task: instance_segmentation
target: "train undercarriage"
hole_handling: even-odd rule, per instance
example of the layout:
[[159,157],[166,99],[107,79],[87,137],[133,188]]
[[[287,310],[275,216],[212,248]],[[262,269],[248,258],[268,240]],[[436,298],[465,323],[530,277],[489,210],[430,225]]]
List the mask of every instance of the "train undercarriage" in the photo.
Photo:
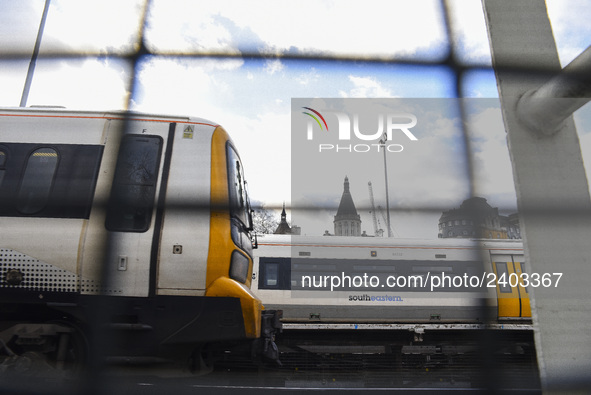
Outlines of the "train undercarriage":
[[3,319],[0,329],[0,373],[30,375],[77,375],[88,369],[102,369],[127,372],[136,371],[144,373],[152,371],[159,375],[197,375],[211,372],[216,361],[225,353],[243,354],[246,358],[272,360],[278,359],[278,352],[274,342],[275,335],[280,327],[280,314],[275,311],[264,311],[262,319],[262,336],[256,339],[245,339],[239,300],[232,298],[188,298],[182,297],[140,298],[96,297],[81,297],[75,302],[53,302],[45,304],[30,304],[4,303],[0,309]]

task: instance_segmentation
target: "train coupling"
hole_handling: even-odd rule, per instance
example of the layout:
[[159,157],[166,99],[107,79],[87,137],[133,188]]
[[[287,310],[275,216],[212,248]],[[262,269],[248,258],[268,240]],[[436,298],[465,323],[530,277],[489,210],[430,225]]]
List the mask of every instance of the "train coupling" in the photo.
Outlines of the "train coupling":
[[257,348],[256,353],[269,360],[275,361],[276,363],[280,364],[279,359],[279,351],[275,341],[276,334],[282,332],[282,324],[281,320],[283,315],[283,310],[263,310],[262,313],[261,336],[256,347]]

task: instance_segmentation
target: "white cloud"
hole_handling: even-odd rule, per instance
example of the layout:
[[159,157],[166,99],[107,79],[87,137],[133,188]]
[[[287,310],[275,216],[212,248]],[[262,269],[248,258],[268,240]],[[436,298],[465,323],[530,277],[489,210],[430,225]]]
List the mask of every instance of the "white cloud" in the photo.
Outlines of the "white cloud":
[[341,91],[339,92],[341,97],[366,98],[376,98],[393,97],[392,93],[373,77],[361,77],[350,75],[349,80],[353,85],[349,92]]
[[51,2],[44,33],[42,50],[74,51],[83,53],[109,50],[113,52],[126,52],[132,50],[141,29],[141,12],[144,1],[140,0],[104,0],[91,2],[75,0],[55,0]]
[[146,40],[151,49],[166,52],[178,52],[201,51],[224,52],[237,55],[238,51],[235,46],[232,35],[227,28],[214,18],[223,11],[223,6],[215,2],[167,1],[152,1],[149,18],[149,23],[146,29]]
[[547,0],[546,3],[554,35],[557,45],[560,59],[563,67],[568,64],[586,48],[591,44],[591,26],[589,23],[589,17],[591,14],[591,2],[584,0],[572,0],[568,1],[560,0]]
[[[410,72],[388,75],[377,65],[360,69],[345,64],[330,68],[321,63],[297,64],[276,60],[258,63],[237,58],[228,60],[213,59],[203,60],[153,57],[142,60],[139,78],[141,88],[132,108],[142,111],[202,116],[223,124],[236,141],[246,166],[253,197],[278,204],[290,197],[290,97],[374,97],[413,96],[421,87],[447,83],[443,74],[424,73],[418,78]],[[444,52],[447,45],[439,1],[376,0],[358,1],[287,1],[265,0],[254,2],[227,0],[200,2],[185,0],[154,0],[146,33],[150,47],[166,51],[223,51],[236,55],[245,50],[271,54],[284,52],[388,57],[435,56]],[[53,0],[42,48],[81,49],[91,51],[126,51],[138,33],[141,0],[111,0],[90,4],[74,0]],[[400,205],[460,204],[466,192],[462,147],[450,148],[443,145],[457,136],[453,119],[430,117],[430,135],[421,138],[421,151],[413,155],[410,143],[407,148],[410,157],[398,171],[414,175],[398,178],[410,187],[396,186],[391,199]],[[41,62],[34,80],[30,104],[64,104],[70,108],[108,109],[125,107],[127,73],[124,64],[90,60]],[[509,193],[512,183],[502,151],[506,146],[502,137],[484,134],[486,128],[498,127],[498,114],[483,112],[474,122],[475,169],[481,182],[476,185],[483,194]],[[549,11],[563,62],[589,44],[590,26],[587,22],[589,2],[580,2],[548,0]],[[454,31],[462,45],[461,57],[468,62],[488,62],[488,44],[480,2],[452,1]],[[17,105],[25,74],[19,61],[19,71],[1,70],[3,103]],[[375,178],[376,195],[380,191],[381,163],[372,163],[358,179],[356,194],[362,202],[367,200],[367,178]],[[15,28],[14,32],[27,32],[27,44],[36,33],[39,14],[23,20],[31,29]],[[10,36],[7,25],[0,27],[0,40],[8,40]],[[36,0],[28,8],[42,8],[42,1]],[[337,200],[343,183],[340,175],[337,187]],[[590,142],[586,133],[580,138],[583,144]]]
[[0,52],[4,54],[14,52],[24,54],[30,53],[33,49],[38,30],[39,24],[44,6],[44,2],[41,0],[30,1],[16,0],[4,0],[2,3],[2,12],[0,12]]
[[451,18],[451,26],[455,41],[457,54],[464,62],[482,64],[491,64],[491,59],[487,31],[481,1],[476,1],[454,0],[450,2]]
[[99,61],[95,59],[83,59],[77,61],[73,60],[65,61],[38,61],[27,105],[57,105],[64,106],[70,109],[89,110],[115,110],[125,108],[127,104],[128,94],[127,88],[129,74],[125,63],[114,61]]
[[0,73],[0,85],[2,88],[0,91],[0,106],[15,107],[19,105],[21,98],[25,81],[28,64],[28,61],[15,61],[13,62],[4,62],[1,64],[4,68],[3,72]]
[[284,67],[281,61],[277,59],[273,60],[267,60],[266,62],[265,71],[270,74],[274,74],[283,70],[285,68]]
[[[331,0],[319,1],[282,1],[268,0],[253,2],[230,0],[207,3],[182,0],[155,0],[148,33],[151,42],[162,50],[178,50],[185,51],[197,49],[217,52],[221,50],[235,51],[238,45],[269,53],[283,52],[293,48],[305,52],[336,53],[365,56],[369,54],[386,56],[409,55],[435,48],[439,50],[445,36],[438,2],[431,0],[412,1],[368,0],[362,2],[350,0],[336,2]],[[247,42],[240,35],[246,35],[252,43]]]
[[300,73],[297,77],[296,75],[296,80],[299,84],[304,85],[310,85],[316,83],[320,80],[320,75],[316,69],[316,68],[312,67],[308,72],[302,73]]
[[506,135],[501,113],[500,107],[495,100],[495,104],[468,117],[468,125],[473,155],[473,166],[476,194],[489,199],[491,204],[501,208],[516,209],[516,196],[513,178],[512,167],[506,140]]
[[220,77],[220,73],[233,71],[241,67],[244,62],[240,59],[231,59],[224,62],[218,62],[211,60],[199,60],[164,58],[154,58],[142,65],[139,75],[142,87],[142,95],[136,99],[134,109],[149,112],[177,114],[202,116],[218,122],[226,117],[228,112],[227,108],[218,104],[225,99],[234,95],[233,89],[224,79]]

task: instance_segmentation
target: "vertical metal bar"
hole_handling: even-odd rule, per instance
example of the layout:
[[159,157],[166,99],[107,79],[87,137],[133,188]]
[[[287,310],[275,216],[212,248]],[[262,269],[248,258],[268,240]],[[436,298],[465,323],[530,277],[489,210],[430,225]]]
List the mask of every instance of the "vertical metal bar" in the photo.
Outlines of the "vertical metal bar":
[[390,219],[390,211],[389,198],[388,177],[387,173],[386,150],[386,142],[387,140],[385,135],[381,141],[380,139],[380,143],[383,147],[384,159],[385,183],[386,193],[386,210],[387,220],[388,236],[389,238],[393,237]]
[[[591,268],[588,251],[591,238],[591,201],[578,138],[572,116],[568,117],[556,133],[544,135],[532,130],[520,119],[517,109],[518,102],[525,93],[538,89],[561,71],[559,60],[544,0],[519,0],[509,1],[483,0],[493,60],[513,170],[526,259],[526,268],[530,274],[538,273],[540,281],[537,285],[530,281],[530,286],[537,356],[544,391],[564,391],[566,383],[573,383],[581,390],[590,384],[588,374],[591,370],[591,303],[591,289],[588,283],[591,278]],[[541,283],[542,276],[546,276],[546,284]],[[557,285],[559,276],[552,273],[563,273]]]
[[29,66],[21,99],[20,103],[20,107],[26,107],[26,106],[34,72],[39,51],[43,33],[46,20],[51,0],[46,0],[36,40],[31,60]]

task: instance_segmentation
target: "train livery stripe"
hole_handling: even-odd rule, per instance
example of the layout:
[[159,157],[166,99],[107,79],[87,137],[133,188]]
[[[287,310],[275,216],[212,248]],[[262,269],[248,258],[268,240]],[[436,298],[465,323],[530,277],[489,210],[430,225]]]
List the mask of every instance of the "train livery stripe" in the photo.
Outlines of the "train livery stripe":
[[161,238],[165,205],[166,193],[172,158],[172,153],[174,142],[176,123],[170,123],[164,159],[161,182],[156,211],[155,225],[152,242],[150,262],[149,291],[149,296],[156,296],[159,245]]
[[259,242],[258,244],[262,246],[277,247],[309,247],[314,248],[318,247],[325,248],[364,248],[368,249],[372,248],[379,249],[399,249],[422,250],[465,250],[486,251],[495,250],[507,252],[512,251],[522,253],[524,250],[517,248],[511,248],[485,247],[487,246],[479,247],[478,246],[472,247],[464,247],[426,246],[401,246],[357,245],[341,245],[319,244],[301,244],[279,243],[269,243]]
[[[131,113],[129,117],[121,116],[111,116],[107,115],[101,116],[64,115],[35,114],[4,114],[0,113],[0,117],[14,117],[37,118],[51,118],[74,119],[98,119],[111,120],[134,121],[152,122],[167,123],[171,121],[169,119],[147,118],[138,117]],[[180,120],[175,123],[211,126],[212,127],[218,127],[218,124],[203,122],[181,121]]]

